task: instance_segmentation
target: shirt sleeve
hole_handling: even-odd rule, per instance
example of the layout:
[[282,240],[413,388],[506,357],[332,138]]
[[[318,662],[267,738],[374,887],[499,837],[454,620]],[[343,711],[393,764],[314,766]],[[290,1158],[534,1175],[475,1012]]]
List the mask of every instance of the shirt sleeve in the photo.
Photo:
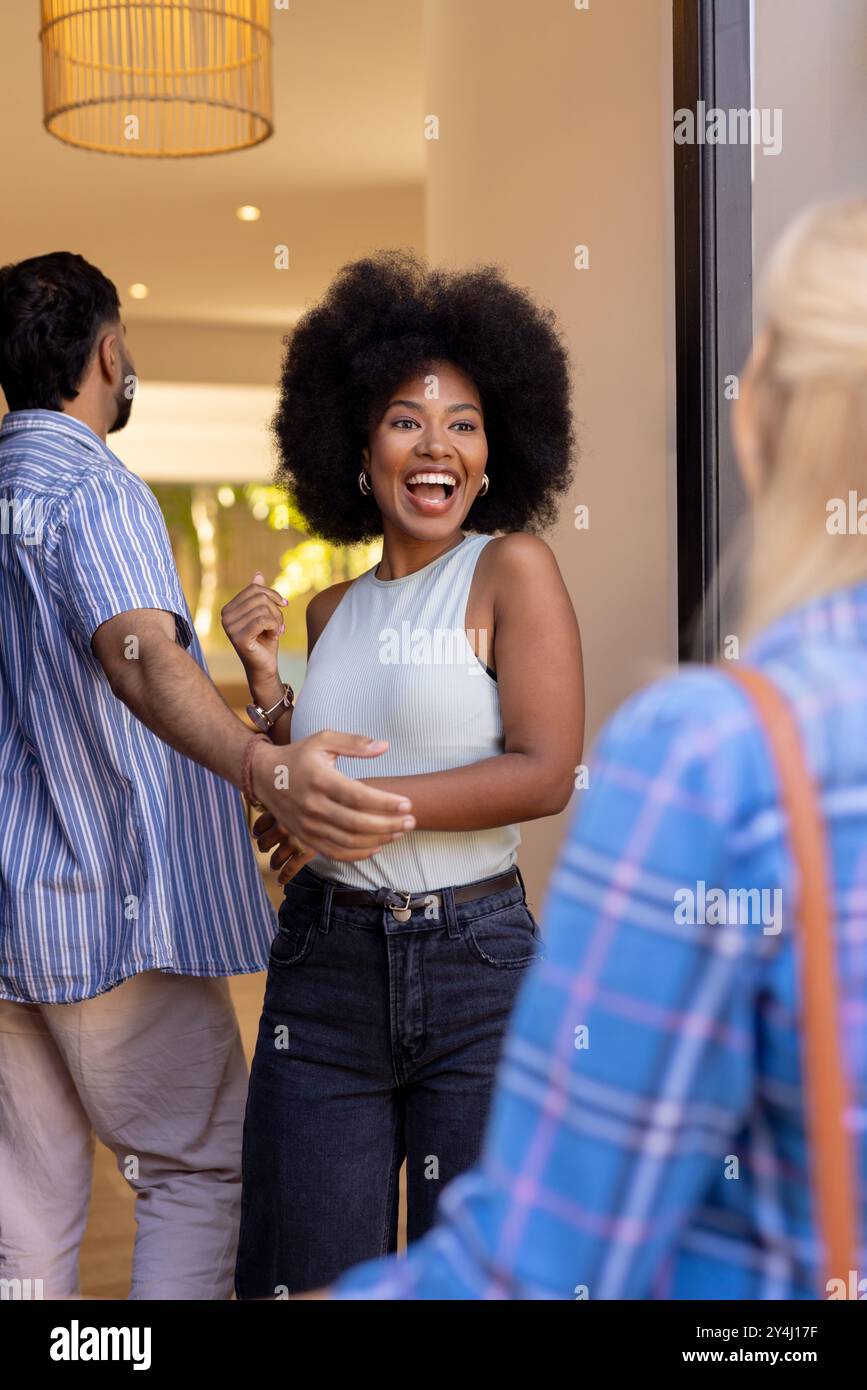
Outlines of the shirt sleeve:
[[733,728],[755,725],[743,696],[720,673],[704,672],[662,681],[628,703],[604,729],[549,889],[543,919],[544,953],[524,982],[506,1041],[485,1146],[479,1163],[442,1193],[436,1227],[400,1258],[364,1264],[339,1280],[332,1292],[337,1299],[642,1299],[661,1296],[670,1256],[712,1182],[720,1178],[752,1103],[755,1069],[753,1033],[755,974],[762,951],[761,928],[689,922],[689,894],[727,883],[729,841],[743,779],[729,743]]
[[96,629],[109,619],[127,611],[150,608],[166,611],[174,615],[178,643],[187,648],[193,639],[189,613],[179,582],[167,530],[157,500],[143,479],[120,466],[92,472],[69,501],[59,532],[55,556],[55,586],[73,627],[88,644]]

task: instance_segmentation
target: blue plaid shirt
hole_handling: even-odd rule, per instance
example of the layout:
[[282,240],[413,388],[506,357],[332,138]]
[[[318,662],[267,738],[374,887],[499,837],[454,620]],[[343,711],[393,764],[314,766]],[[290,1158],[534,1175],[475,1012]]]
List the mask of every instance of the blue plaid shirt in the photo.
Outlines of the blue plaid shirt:
[[[437,1227],[402,1257],[365,1264],[338,1281],[335,1297],[389,1299],[801,1299],[826,1295],[810,1187],[801,1056],[800,947],[790,909],[796,891],[769,751],[744,693],[720,671],[696,668],[663,680],[628,701],[604,729],[550,887],[544,918],[546,951],[524,983],[505,1049],[486,1142],[480,1162],[443,1192]],[[857,1278],[867,1297],[864,1203],[867,1179],[867,594],[867,584],[815,601],[771,626],[743,656],[766,672],[794,705],[828,827],[834,884],[843,1053],[850,1081],[849,1126],[859,1145],[861,1216]]]
[[107,618],[139,608],[162,609],[174,615],[178,639],[204,670],[205,663],[179,583],[166,530],[155,496],[86,425],[60,412],[33,410],[7,414],[0,434],[0,999],[63,1004],[100,994],[140,971],[157,968],[180,974],[215,976],[265,969],[275,922],[251,848],[240,796],[230,785],[160,742],[114,695],[89,643],[94,632]]

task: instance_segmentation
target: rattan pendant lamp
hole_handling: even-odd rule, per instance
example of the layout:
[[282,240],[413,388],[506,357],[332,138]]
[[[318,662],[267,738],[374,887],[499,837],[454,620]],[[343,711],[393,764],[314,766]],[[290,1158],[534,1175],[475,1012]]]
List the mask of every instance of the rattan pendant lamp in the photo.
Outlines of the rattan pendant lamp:
[[42,0],[41,39],[43,67],[44,123],[48,131],[62,141],[89,150],[136,157],[189,157],[230,152],[252,146],[268,138],[273,131],[272,110],[270,0]]

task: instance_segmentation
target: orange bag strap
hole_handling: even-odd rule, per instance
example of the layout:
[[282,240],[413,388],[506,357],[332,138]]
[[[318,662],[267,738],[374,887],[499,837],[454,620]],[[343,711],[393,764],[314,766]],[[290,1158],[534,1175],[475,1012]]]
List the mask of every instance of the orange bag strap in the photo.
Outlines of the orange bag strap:
[[805,1019],[804,1052],[807,1122],[812,1160],[812,1183],[817,1217],[823,1243],[826,1278],[842,1279],[849,1288],[849,1271],[854,1270],[858,1228],[853,1144],[845,1129],[848,1093],[841,1051],[831,888],[826,840],[817,795],[805,758],[795,717],[788,702],[772,682],[753,668],[727,671],[748,695],[766,735],[780,783],[781,800],[787,817],[790,847],[799,872],[800,890],[797,917],[803,943],[802,987]]

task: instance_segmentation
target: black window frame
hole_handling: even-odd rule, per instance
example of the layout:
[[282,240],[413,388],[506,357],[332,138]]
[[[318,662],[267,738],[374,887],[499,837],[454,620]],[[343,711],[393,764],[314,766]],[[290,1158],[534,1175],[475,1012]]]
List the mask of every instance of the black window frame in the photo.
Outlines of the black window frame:
[[[752,150],[750,144],[676,144],[672,138],[674,157],[674,201],[676,318],[678,622],[680,660],[714,660],[731,625],[727,599],[716,583],[720,558],[737,525],[745,500],[731,441],[726,379],[740,372],[752,340]],[[750,0],[673,0],[673,111],[719,108],[752,108]]]

